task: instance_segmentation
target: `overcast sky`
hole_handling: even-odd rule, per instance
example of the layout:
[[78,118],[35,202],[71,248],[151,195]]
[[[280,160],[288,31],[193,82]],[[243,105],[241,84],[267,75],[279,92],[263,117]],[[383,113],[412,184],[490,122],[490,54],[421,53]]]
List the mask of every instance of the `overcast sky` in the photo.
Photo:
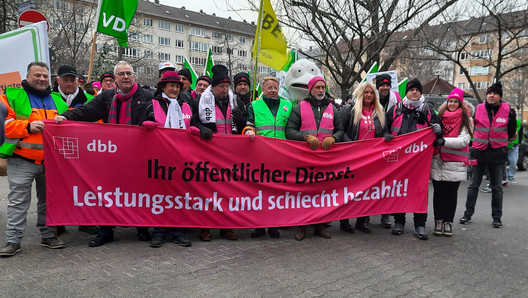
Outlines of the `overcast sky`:
[[249,4],[247,0],[160,0],[160,3],[166,5],[180,8],[185,5],[185,9],[198,12],[202,10],[207,14],[216,13],[217,16],[228,18],[230,16],[233,20],[243,21],[245,18],[247,22],[257,21],[257,13],[249,10]]

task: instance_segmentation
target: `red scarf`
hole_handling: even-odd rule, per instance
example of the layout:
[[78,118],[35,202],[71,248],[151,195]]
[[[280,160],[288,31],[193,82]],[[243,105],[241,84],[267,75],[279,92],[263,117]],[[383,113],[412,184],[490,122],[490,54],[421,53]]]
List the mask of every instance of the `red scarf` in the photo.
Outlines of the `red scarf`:
[[442,117],[441,121],[443,125],[443,136],[446,137],[457,137],[459,134],[460,128],[462,124],[462,110],[463,109],[459,108],[453,112],[450,112],[450,111],[446,109]]
[[[131,102],[129,99],[135,94],[138,89],[138,85],[135,81],[132,88],[128,93],[117,93],[117,89],[112,101],[111,106],[109,113],[109,118],[108,122],[114,124],[131,124]],[[119,111],[119,115],[118,112],[118,100],[121,104]]]

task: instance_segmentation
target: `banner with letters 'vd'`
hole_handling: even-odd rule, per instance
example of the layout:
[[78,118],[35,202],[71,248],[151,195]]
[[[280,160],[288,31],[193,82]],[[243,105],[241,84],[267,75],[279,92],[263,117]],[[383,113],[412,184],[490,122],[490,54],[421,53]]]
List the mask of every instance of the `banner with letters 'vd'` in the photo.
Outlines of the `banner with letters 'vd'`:
[[149,131],[137,126],[85,123],[68,121],[60,125],[47,120],[44,135],[47,202],[47,225],[98,225],[239,228],[292,226],[318,223],[362,216],[403,212],[427,213],[428,180],[435,136],[430,128],[397,137],[387,143],[381,138],[333,145],[329,150],[310,150],[305,142],[282,140],[258,136],[252,141],[248,136],[234,135],[215,135],[211,141],[206,141],[186,130],[159,128]]

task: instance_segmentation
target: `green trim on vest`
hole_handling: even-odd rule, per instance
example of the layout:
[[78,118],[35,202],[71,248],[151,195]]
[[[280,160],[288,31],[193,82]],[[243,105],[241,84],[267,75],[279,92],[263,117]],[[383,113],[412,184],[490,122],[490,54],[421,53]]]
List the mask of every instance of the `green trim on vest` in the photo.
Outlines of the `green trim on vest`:
[[[16,120],[27,120],[32,112],[32,108],[30,103],[29,96],[23,88],[17,88],[7,87],[5,93],[9,104],[11,108],[15,112],[16,116]],[[17,145],[19,140],[15,142],[12,138],[8,140],[0,147],[0,158],[6,158],[12,155]],[[61,97],[60,93],[52,92],[51,96],[55,104],[58,114],[61,114],[67,110],[68,110],[68,106]]]
[[270,137],[282,139],[286,139],[285,134],[285,128],[292,109],[292,103],[281,98],[279,104],[276,117],[274,117],[266,104],[263,99],[256,100],[252,103],[255,117],[255,121],[256,133],[257,135]]
[[86,104],[94,98],[94,96],[86,92],[84,92],[85,96],[86,96],[87,100],[84,104]]

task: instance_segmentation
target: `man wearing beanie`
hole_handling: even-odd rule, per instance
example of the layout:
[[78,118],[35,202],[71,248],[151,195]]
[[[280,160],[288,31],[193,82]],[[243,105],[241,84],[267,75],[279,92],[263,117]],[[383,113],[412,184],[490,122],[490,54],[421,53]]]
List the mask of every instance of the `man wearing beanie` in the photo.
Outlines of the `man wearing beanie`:
[[[286,126],[286,139],[308,142],[309,149],[316,150],[320,147],[324,150],[328,150],[334,143],[343,141],[344,135],[344,129],[336,108],[331,102],[326,92],[326,82],[323,77],[317,76],[310,80],[308,84],[309,96],[293,108]],[[331,239],[330,233],[326,231],[325,224],[317,224],[315,227],[315,234],[321,237]],[[298,241],[304,240],[306,233],[306,226],[299,226],[295,238]]]
[[490,184],[492,191],[492,208],[493,228],[502,228],[502,203],[503,199],[502,180],[502,171],[507,158],[507,150],[508,140],[515,138],[516,128],[516,113],[506,102],[502,102],[502,83],[496,82],[487,89],[486,102],[478,105],[475,112],[474,121],[475,128],[471,155],[477,160],[477,164],[473,168],[473,173],[467,193],[466,208],[463,216],[460,220],[460,224],[466,224],[470,222],[475,210],[479,187],[486,168],[487,166],[489,170],[490,180]]
[[192,90],[190,86],[192,83],[192,76],[190,70],[186,68],[185,68],[178,70],[178,75],[179,75],[183,83],[183,86],[182,91],[185,91],[190,93]]
[[193,100],[195,98],[196,98],[197,95],[201,95],[209,86],[212,82],[211,78],[205,75],[202,76],[198,77],[195,88],[196,89],[191,92]]
[[248,106],[251,101],[250,83],[250,79],[248,74],[244,72],[240,72],[234,76],[235,93],[238,99],[242,100],[242,101],[246,107]]
[[[212,83],[202,94],[197,96],[192,102],[194,122],[199,129],[201,134],[204,139],[208,140],[212,139],[213,134],[241,134],[246,124],[246,111],[242,102],[236,99],[230,87],[230,80],[228,74],[228,69],[222,65],[214,65],[211,70],[213,74],[212,77]],[[220,235],[230,240],[236,240],[237,236],[232,229],[220,229]],[[208,228],[203,228],[200,233],[200,240],[205,241],[211,240],[211,236]]]
[[402,100],[401,99],[398,93],[391,91],[391,87],[392,77],[388,74],[382,74],[377,76],[376,77],[376,88],[379,94],[380,102],[385,112]]
[[[390,75],[385,73],[386,74],[381,74],[376,76],[376,88],[379,94],[379,100],[385,112],[386,112],[391,108],[401,101],[401,99],[398,92],[395,92],[391,90],[392,77]],[[381,225],[387,229],[391,228],[390,218],[390,214],[383,214],[381,217]]]
[[[434,111],[429,105],[425,104],[425,99],[422,94],[422,84],[418,79],[413,79],[408,82],[406,89],[406,95],[401,102],[390,108],[386,115],[387,126],[390,133],[385,136],[385,140],[389,141],[395,136],[401,135],[432,126],[437,138],[433,144],[435,146],[441,146],[446,142],[442,137],[442,130],[439,119]],[[415,235],[421,240],[428,240],[428,235],[425,229],[425,225],[427,218],[427,213],[414,213],[414,219]],[[398,213],[393,215],[395,223],[392,229],[392,235],[402,235],[406,221],[406,213]]]
[[101,92],[104,91],[111,89],[115,89],[116,84],[115,83],[115,79],[114,72],[112,71],[107,71],[103,73],[103,74],[100,78],[101,88]]

